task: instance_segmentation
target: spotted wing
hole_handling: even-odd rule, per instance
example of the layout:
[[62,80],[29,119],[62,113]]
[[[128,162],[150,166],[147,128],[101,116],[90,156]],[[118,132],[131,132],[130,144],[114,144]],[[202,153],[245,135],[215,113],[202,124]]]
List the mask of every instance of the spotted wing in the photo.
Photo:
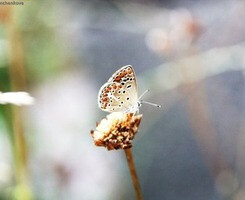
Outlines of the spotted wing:
[[137,87],[136,77],[133,67],[131,65],[127,65],[122,67],[114,73],[107,82],[115,82],[122,83],[125,79],[129,78],[128,80],[134,81],[134,83],[136,87],[137,90]]
[[137,105],[138,98],[137,89],[136,79],[135,74],[132,67],[130,66],[127,66],[123,67],[113,74],[111,78],[102,86],[99,92],[98,100],[98,104],[101,109],[108,112],[124,112]]

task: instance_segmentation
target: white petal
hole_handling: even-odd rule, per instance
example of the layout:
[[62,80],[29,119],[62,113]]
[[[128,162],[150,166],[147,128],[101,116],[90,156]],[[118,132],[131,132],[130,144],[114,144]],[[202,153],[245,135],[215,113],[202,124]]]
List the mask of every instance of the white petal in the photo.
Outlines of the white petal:
[[0,91],[0,104],[6,104],[8,103],[20,106],[25,105],[30,105],[34,104],[34,98],[29,95],[29,93],[25,92],[11,92],[1,93]]

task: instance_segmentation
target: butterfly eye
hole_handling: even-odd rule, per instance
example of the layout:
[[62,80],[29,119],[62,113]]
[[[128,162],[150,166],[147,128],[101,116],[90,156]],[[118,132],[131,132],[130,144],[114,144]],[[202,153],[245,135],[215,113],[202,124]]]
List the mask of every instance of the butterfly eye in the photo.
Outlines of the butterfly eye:
[[127,97],[127,100],[129,100],[129,97]]
[[125,90],[122,92],[125,93]]

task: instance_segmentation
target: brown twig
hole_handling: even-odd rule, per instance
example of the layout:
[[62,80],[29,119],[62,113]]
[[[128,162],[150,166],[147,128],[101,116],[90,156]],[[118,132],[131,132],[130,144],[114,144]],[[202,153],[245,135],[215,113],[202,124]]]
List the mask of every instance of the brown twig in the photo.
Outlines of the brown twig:
[[131,177],[134,187],[136,194],[137,200],[143,200],[143,198],[139,182],[136,171],[133,159],[133,155],[131,149],[131,148],[127,149],[124,149],[127,160],[128,166],[130,171]]

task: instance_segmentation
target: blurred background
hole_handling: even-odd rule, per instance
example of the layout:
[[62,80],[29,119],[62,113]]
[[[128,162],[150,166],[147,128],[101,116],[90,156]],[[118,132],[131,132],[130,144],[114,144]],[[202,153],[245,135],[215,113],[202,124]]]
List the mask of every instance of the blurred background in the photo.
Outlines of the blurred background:
[[245,2],[241,0],[145,0],[119,1],[115,0],[65,1],[35,1],[29,0],[24,5],[6,6],[0,5],[0,92],[21,91],[29,92],[35,99],[35,104],[30,106],[0,105],[0,199],[43,200],[63,199],[82,200],[115,200],[136,199],[123,150],[108,151],[104,148],[94,146],[90,131],[107,114],[97,107],[97,94],[100,88],[116,70],[125,65],[132,65],[137,75],[139,94],[150,87],[151,91],[145,96],[145,100],[161,104],[161,109],[145,105],[139,110],[143,115],[143,119],[133,144],[133,152],[144,199],[149,200],[245,200],[245,34]]

